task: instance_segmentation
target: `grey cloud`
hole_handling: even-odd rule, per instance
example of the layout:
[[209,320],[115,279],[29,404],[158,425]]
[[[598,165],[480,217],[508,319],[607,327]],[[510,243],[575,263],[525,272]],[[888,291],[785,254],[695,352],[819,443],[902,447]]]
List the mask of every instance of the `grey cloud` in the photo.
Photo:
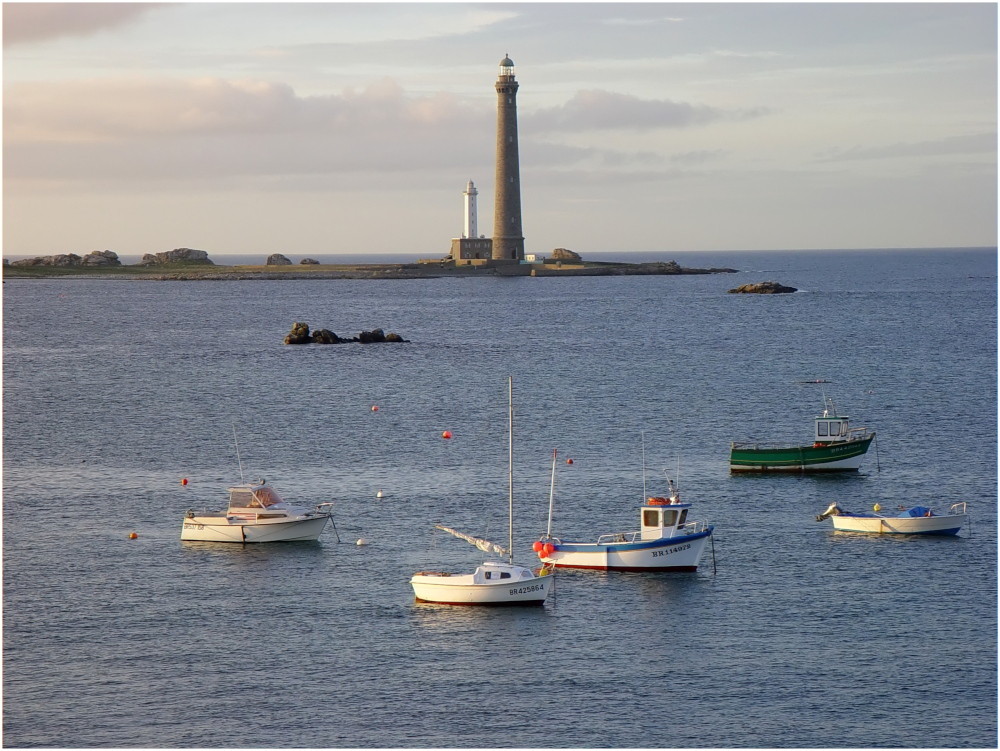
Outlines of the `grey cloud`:
[[13,3],[3,3],[3,44],[5,48],[16,45],[42,41],[65,36],[83,36],[125,24],[150,11],[169,4],[162,3]]
[[707,106],[667,100],[648,100],[629,95],[600,90],[589,90],[579,92],[563,105],[538,110],[522,115],[525,129],[539,131],[582,131],[608,129],[641,130],[697,126],[719,121],[756,117],[769,113],[765,108],[736,111],[729,111]]
[[847,149],[833,148],[821,153],[817,159],[823,162],[937,156],[980,153],[992,153],[995,157],[997,150],[997,134],[993,132],[956,136],[932,141],[910,142],[900,142],[883,146],[871,147],[855,146]]
[[670,162],[673,164],[691,166],[698,165],[717,160],[725,155],[727,151],[720,149],[712,150],[701,150],[675,154],[670,157]]

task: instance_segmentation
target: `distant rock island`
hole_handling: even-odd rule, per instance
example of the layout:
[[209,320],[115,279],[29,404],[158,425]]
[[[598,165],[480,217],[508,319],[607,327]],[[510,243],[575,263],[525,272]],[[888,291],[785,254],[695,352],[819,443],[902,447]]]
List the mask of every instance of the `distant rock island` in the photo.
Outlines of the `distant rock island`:
[[394,333],[386,334],[380,327],[370,331],[361,331],[357,337],[349,338],[341,338],[328,329],[317,329],[310,334],[310,329],[308,323],[294,322],[291,331],[284,339],[284,344],[308,344],[312,343],[325,344],[358,343],[366,344],[375,343],[406,343],[407,341],[399,335]]
[[213,261],[210,260],[206,251],[187,248],[179,248],[174,250],[152,254],[144,254],[138,265],[143,266],[154,266],[174,264],[201,264],[214,265]]
[[728,290],[729,293],[742,294],[770,294],[791,293],[798,292],[797,288],[789,287],[773,281],[767,281],[763,282],[746,284],[736,288]]
[[417,279],[456,276],[572,276],[667,275],[737,273],[735,268],[684,268],[675,261],[633,263],[583,260],[580,254],[565,248],[555,248],[548,257],[523,262],[485,260],[474,265],[457,264],[449,258],[421,259],[413,263],[323,264],[312,258],[302,258],[297,265],[283,253],[274,253],[262,258],[262,265],[218,265],[210,259],[207,251],[188,248],[178,248],[173,250],[143,255],[138,265],[124,265],[112,250],[97,251],[81,256],[72,253],[38,257],[10,262],[4,260],[4,276],[11,278],[33,278],[80,275],[102,278],[125,278],[149,280],[239,280],[328,279]]
[[109,250],[91,252],[82,257],[73,253],[43,256],[19,260],[3,264],[15,267],[43,267],[62,268],[85,267],[118,267],[122,266],[117,254]]

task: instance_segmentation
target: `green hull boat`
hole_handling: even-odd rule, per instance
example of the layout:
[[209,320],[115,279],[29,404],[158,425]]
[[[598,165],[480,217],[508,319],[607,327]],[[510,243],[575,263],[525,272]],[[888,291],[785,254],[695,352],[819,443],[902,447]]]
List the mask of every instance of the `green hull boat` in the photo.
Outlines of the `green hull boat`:
[[832,400],[827,399],[828,406],[821,415],[816,417],[814,441],[811,445],[801,445],[795,446],[749,442],[735,442],[731,443],[730,472],[814,472],[857,471],[875,437],[875,431],[869,432],[867,428],[849,428],[849,417],[837,414]]

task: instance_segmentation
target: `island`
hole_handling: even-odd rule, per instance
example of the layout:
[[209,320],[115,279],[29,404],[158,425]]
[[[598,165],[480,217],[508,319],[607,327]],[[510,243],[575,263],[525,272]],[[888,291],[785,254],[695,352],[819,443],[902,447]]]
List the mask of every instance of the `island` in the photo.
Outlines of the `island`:
[[117,254],[109,250],[91,252],[83,256],[70,253],[3,262],[3,278],[36,278],[81,277],[164,281],[225,280],[362,279],[420,279],[450,277],[530,276],[538,277],[711,274],[738,272],[730,268],[686,268],[673,261],[631,263],[627,262],[585,261],[576,253],[559,249],[550,257],[532,261],[484,262],[477,264],[457,264],[449,258],[421,259],[411,263],[325,264],[308,257],[295,265],[283,254],[271,254],[259,265],[223,265],[214,263],[205,251],[186,247],[144,256],[138,264],[122,264]]

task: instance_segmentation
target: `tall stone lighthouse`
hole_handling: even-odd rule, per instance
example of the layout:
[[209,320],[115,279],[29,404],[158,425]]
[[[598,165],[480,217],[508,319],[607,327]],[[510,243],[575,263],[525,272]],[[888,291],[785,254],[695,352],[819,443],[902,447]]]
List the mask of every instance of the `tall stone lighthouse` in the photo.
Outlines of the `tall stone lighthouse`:
[[524,260],[524,242],[521,213],[516,97],[518,87],[514,73],[514,62],[506,55],[500,62],[499,73],[495,86],[498,95],[494,216],[492,251],[492,261],[518,262]]

